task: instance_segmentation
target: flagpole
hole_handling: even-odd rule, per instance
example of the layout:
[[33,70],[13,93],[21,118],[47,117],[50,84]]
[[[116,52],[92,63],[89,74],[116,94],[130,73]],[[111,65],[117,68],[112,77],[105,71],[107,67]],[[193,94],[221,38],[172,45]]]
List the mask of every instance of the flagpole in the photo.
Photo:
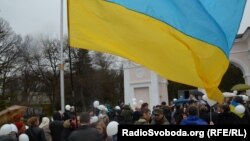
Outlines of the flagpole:
[[63,1],[65,0],[61,0],[60,16],[60,89],[61,105],[61,109],[63,113],[65,111],[64,106],[65,106],[64,91],[64,64],[63,49]]

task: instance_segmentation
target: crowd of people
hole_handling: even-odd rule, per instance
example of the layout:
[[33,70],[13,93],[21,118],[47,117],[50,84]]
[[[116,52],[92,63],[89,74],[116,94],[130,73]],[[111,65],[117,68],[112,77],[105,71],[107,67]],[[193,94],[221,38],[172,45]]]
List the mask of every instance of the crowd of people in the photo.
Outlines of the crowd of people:
[[116,141],[117,139],[117,131],[115,131],[116,134],[108,134],[107,128],[110,122],[115,122],[121,125],[216,125],[249,124],[250,122],[249,101],[240,96],[225,98],[225,102],[221,104],[210,105],[204,100],[199,97],[190,96],[188,101],[184,103],[179,103],[168,105],[164,102],[158,105],[155,105],[151,110],[148,103],[143,103],[138,107],[132,108],[128,105],[122,105],[116,106],[112,109],[102,108],[103,109],[93,108],[89,109],[89,111],[76,114],[73,106],[66,105],[64,114],[60,111],[56,111],[53,113],[52,120],[48,117],[31,117],[25,122],[21,120],[14,123],[2,125],[0,132],[0,141],[80,141],[84,139],[86,141]]

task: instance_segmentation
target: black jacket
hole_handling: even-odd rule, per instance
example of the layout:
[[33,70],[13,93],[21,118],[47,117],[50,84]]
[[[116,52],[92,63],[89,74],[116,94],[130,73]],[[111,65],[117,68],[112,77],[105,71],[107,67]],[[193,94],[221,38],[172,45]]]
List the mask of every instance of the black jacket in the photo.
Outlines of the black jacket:
[[80,127],[79,128],[71,133],[68,139],[68,141],[100,141],[102,140],[101,136],[95,128],[92,128],[86,125]]
[[55,120],[51,122],[49,126],[51,132],[52,140],[55,141],[61,141],[62,132],[64,128],[63,126],[63,122],[65,121],[60,120],[62,121],[56,120]]
[[217,119],[218,123],[216,124],[227,125],[237,125],[241,124],[241,121],[239,117],[236,117],[238,116],[232,113],[221,113],[219,114],[218,115],[218,121]]
[[38,127],[28,127],[30,128],[26,130],[26,134],[28,135],[29,139],[29,141],[46,141],[45,135],[43,129],[42,129]]

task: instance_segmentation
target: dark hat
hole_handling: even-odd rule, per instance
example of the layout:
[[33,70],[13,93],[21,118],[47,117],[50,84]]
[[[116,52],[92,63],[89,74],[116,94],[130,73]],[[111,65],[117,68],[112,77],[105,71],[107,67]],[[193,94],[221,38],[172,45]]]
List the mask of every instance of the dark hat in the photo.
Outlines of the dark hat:
[[60,112],[56,111],[53,113],[53,120],[62,120],[62,118]]
[[156,115],[163,114],[163,110],[160,108],[156,108],[153,110],[153,114]]

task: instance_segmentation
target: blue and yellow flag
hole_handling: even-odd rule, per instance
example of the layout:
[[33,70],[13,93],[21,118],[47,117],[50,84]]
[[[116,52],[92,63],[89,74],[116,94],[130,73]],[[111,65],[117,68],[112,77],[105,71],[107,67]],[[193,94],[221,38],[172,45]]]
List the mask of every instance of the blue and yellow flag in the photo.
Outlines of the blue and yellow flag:
[[68,0],[68,10],[69,42],[72,47],[82,48],[114,54],[131,60],[144,66],[156,72],[167,79],[181,83],[206,89],[209,98],[222,103],[223,96],[217,87],[220,83],[223,76],[228,67],[229,63],[228,56],[240,25],[246,1],[247,0]]
[[237,113],[235,110],[235,109],[238,105],[242,105],[234,100],[232,100],[229,106],[231,112],[235,114],[236,115],[241,118],[245,115],[243,111],[243,113]]

